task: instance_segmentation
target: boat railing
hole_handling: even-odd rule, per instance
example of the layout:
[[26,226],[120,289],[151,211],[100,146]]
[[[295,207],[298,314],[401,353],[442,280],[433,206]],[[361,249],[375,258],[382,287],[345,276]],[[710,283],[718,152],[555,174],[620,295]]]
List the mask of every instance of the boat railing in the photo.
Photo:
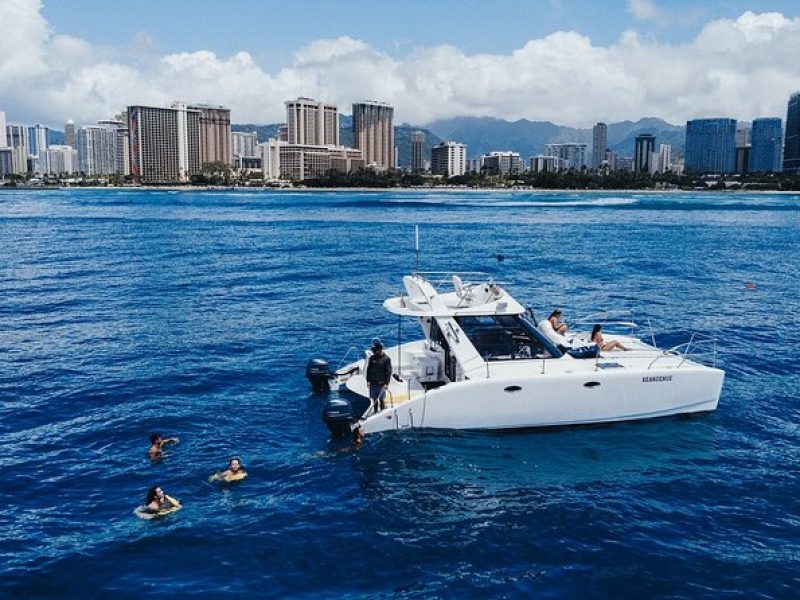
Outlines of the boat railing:
[[636,323],[631,321],[614,321],[583,320],[570,323],[570,330],[574,332],[576,330],[584,327],[590,330],[594,325],[598,323],[602,325],[606,333],[619,334],[634,335],[640,326]]
[[440,293],[442,288],[448,285],[452,285],[453,276],[465,277],[470,276],[477,276],[491,281],[491,276],[489,273],[477,271],[458,272],[452,271],[423,271],[415,274],[426,276],[433,276],[432,284],[437,293]]
[[717,359],[717,338],[709,335],[696,332],[692,332],[690,339],[686,342],[681,343],[663,351],[649,363],[648,370],[652,369],[655,364],[663,358],[673,357],[680,357],[680,361],[675,368],[679,368],[690,358],[699,362],[709,361],[712,367],[716,367]]
[[584,326],[590,329],[596,324],[600,324],[610,333],[619,333],[618,329],[624,329],[628,335],[633,335],[640,325],[630,320],[624,320],[623,317],[632,315],[631,311],[627,310],[611,310],[609,311],[601,311],[582,317],[571,323],[570,327],[573,331],[580,326]]
[[466,277],[477,277],[481,278],[480,282],[476,281],[463,281],[467,285],[479,285],[485,282],[491,283],[495,285],[511,285],[513,281],[503,281],[495,280],[492,274],[480,271],[416,271],[414,275],[420,275],[426,278],[430,275],[431,283],[438,294],[444,286],[452,286],[452,280],[453,276]]

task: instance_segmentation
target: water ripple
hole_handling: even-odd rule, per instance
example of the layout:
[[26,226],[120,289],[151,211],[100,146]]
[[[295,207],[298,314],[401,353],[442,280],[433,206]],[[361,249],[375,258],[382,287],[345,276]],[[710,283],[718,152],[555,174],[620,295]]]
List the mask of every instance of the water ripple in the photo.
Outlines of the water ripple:
[[[0,418],[0,464],[8,474],[0,495],[0,595],[32,597],[118,597],[211,595],[297,597],[502,597],[527,595],[597,597],[791,597],[800,586],[800,476],[800,381],[794,355],[800,300],[800,197],[795,195],[693,194],[397,192],[143,192],[129,189],[0,192]],[[631,310],[642,323],[652,320],[660,345],[682,344],[695,328],[713,333],[727,375],[719,410],[711,415],[597,427],[504,433],[421,431],[373,436],[358,450],[330,441],[320,420],[321,398],[310,395],[302,375],[305,359],[322,355],[336,362],[350,346],[363,347],[375,336],[394,341],[398,326],[380,309],[383,297],[397,292],[401,276],[413,267],[413,223],[420,223],[425,270],[481,270],[493,274],[540,314],[560,305],[573,322],[602,308]],[[160,485],[185,505],[179,514],[142,522],[132,512],[151,485]],[[241,456],[251,475],[242,484],[219,487],[206,480],[233,455]],[[146,459],[147,436],[154,431],[181,436],[157,464]]]

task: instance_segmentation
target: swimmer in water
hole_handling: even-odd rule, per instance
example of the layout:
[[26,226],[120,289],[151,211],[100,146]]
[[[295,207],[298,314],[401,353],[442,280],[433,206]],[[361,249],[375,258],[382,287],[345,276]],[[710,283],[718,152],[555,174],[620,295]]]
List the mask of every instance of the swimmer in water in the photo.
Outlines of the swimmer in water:
[[163,446],[172,443],[176,444],[180,441],[176,435],[175,437],[163,438],[159,433],[153,433],[150,437],[151,446],[150,447],[148,453],[150,459],[155,461],[163,457]]
[[208,478],[210,482],[217,481],[225,481],[227,482],[240,480],[246,477],[247,473],[239,458],[237,457],[230,458],[228,469],[222,472],[218,472]]
[[150,488],[148,491],[144,508],[144,512],[155,515],[162,513],[164,511],[175,508],[180,508],[180,505],[177,500],[168,496],[162,491],[160,487],[156,486]]
[[361,447],[363,440],[364,434],[360,426],[352,430],[352,439],[353,447],[357,449]]

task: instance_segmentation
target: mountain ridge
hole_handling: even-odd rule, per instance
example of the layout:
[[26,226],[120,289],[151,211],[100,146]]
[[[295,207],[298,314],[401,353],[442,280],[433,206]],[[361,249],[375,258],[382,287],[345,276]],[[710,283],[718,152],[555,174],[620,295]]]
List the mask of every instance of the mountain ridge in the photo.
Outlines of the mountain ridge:
[[[398,162],[401,167],[410,166],[410,134],[418,129],[426,134],[425,155],[429,161],[431,147],[443,140],[453,140],[466,144],[469,157],[474,158],[492,151],[518,151],[526,164],[531,156],[543,153],[548,143],[585,143],[591,151],[592,141],[592,128],[576,128],[545,121],[533,121],[526,119],[511,121],[494,117],[455,117],[433,121],[421,127],[405,123],[395,126],[395,141],[398,151]],[[663,143],[671,145],[673,160],[683,157],[685,142],[685,126],[675,125],[656,117],[644,117],[636,121],[627,120],[608,124],[607,147],[621,156],[632,156],[634,152],[635,138],[638,134],[650,133],[656,136],[656,148]],[[257,131],[259,143],[277,135],[279,123],[265,125],[245,124],[235,124],[231,126],[233,131]],[[340,144],[347,146],[352,146],[352,116],[340,114]]]
[[[455,140],[467,145],[468,154],[474,157],[494,150],[509,150],[519,152],[523,158],[543,153],[548,143],[585,143],[591,150],[592,140],[592,128],[577,128],[556,124],[549,121],[531,121],[523,118],[513,122],[493,117],[457,117],[428,123],[427,127],[442,138]],[[636,134],[649,133],[656,135],[656,145],[667,142],[673,146],[673,155],[683,156],[685,127],[671,124],[657,117],[645,117],[636,121],[624,121],[608,124],[607,147],[623,156],[633,156]]]

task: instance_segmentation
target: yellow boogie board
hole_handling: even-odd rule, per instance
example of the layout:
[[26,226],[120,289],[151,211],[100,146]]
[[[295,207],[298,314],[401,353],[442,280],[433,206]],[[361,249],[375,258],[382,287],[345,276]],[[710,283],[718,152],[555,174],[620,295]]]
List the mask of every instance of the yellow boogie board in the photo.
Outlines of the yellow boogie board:
[[173,505],[168,508],[163,509],[155,513],[149,512],[144,505],[138,507],[134,510],[134,514],[139,518],[148,520],[153,518],[160,517],[176,512],[182,508],[180,502],[171,496],[165,495],[165,499]]
[[209,477],[209,482],[213,482],[218,481],[222,483],[228,483],[240,481],[247,477],[247,473],[242,471],[231,476],[227,477],[223,477],[218,473],[213,475]]

